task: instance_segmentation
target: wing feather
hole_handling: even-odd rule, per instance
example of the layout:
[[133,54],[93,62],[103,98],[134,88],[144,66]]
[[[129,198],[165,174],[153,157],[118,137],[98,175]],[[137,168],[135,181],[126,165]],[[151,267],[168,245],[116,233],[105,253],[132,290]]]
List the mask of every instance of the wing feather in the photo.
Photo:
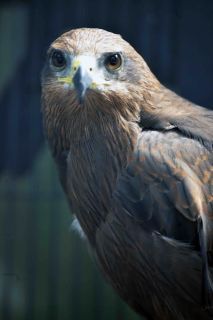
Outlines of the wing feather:
[[[161,232],[166,236],[171,236],[178,240],[187,239],[189,243],[198,235],[193,234],[198,219],[203,216],[213,218],[212,205],[211,201],[207,203],[206,199],[210,199],[212,190],[211,183],[212,179],[206,180],[205,176],[205,172],[211,170],[212,164],[212,156],[209,150],[198,141],[183,136],[174,130],[166,132],[150,131],[143,131],[139,139],[138,148],[135,152],[135,157],[128,166],[124,174],[119,178],[116,193],[129,213],[140,221],[146,221],[146,223],[153,230]],[[184,235],[182,229],[186,229]]]

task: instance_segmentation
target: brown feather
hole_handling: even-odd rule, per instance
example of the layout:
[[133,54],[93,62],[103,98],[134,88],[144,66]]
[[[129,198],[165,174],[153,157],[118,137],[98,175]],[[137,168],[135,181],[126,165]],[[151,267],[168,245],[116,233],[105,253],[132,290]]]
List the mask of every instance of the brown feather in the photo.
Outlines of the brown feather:
[[[126,42],[120,36],[102,30],[85,28],[69,31],[54,41],[51,47],[63,50],[73,56],[85,54],[98,58],[106,52],[122,52],[125,62],[116,81],[120,85],[120,89],[88,90],[83,103],[79,103],[76,91],[67,89],[52,75],[48,73],[48,61],[43,73],[42,82],[42,108],[45,132],[53,155],[58,166],[61,180],[72,210],[75,214],[92,247],[98,263],[105,276],[125,301],[139,313],[150,319],[176,320],[185,319],[211,319],[213,315],[212,309],[206,310],[201,305],[202,288],[206,288],[202,281],[202,269],[210,284],[213,273],[210,259],[213,254],[212,169],[212,125],[213,119],[212,112],[188,102],[162,86],[152,73],[140,55]],[[199,250],[203,240],[199,244],[198,225],[201,219],[204,228],[201,232],[206,242],[205,250],[202,250],[203,260]]]

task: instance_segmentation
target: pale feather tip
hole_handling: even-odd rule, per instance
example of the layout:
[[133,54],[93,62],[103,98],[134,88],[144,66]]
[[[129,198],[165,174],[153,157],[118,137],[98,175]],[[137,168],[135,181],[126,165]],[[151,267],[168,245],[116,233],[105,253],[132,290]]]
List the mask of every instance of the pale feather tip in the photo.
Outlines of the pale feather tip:
[[82,228],[81,227],[79,222],[75,216],[71,224],[71,228],[70,229],[78,233],[82,239],[86,239],[86,236]]

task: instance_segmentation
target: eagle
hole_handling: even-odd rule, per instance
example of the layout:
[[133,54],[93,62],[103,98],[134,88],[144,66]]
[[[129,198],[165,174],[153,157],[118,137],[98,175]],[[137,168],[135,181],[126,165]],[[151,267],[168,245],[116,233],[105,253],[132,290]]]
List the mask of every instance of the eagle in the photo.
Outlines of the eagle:
[[138,313],[148,319],[161,320],[213,319],[213,213],[212,172],[213,112],[203,107],[191,103],[163,86],[153,74],[140,54],[119,35],[104,30],[93,28],[78,28],[65,33],[55,40],[50,46],[42,73],[42,109],[45,134],[59,173],[59,177],[70,206],[71,211],[75,216],[90,246],[92,254],[104,276],[126,303]]

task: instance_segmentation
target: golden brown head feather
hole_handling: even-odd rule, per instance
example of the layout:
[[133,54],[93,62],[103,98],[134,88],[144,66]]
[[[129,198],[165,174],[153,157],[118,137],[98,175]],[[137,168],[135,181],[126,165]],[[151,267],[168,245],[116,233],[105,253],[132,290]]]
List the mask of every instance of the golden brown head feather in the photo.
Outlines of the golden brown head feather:
[[[99,29],[87,29],[82,28],[69,31],[54,41],[50,47],[49,52],[54,48],[60,49],[67,52],[73,56],[86,55],[94,56],[98,60],[103,54],[113,52],[121,52],[124,56],[124,72],[121,70],[119,78],[120,82],[124,84],[119,93],[121,98],[131,98],[133,93],[140,94],[140,100],[142,99],[141,94],[147,94],[147,90],[150,89],[155,90],[159,85],[159,83],[153,75],[145,62],[139,54],[119,35]],[[110,86],[110,90],[103,92],[107,95],[111,93],[116,94],[118,88],[115,90]],[[43,86],[47,83],[48,85],[48,79],[43,79]],[[53,86],[57,86],[55,82]],[[59,82],[58,85],[62,85]]]

